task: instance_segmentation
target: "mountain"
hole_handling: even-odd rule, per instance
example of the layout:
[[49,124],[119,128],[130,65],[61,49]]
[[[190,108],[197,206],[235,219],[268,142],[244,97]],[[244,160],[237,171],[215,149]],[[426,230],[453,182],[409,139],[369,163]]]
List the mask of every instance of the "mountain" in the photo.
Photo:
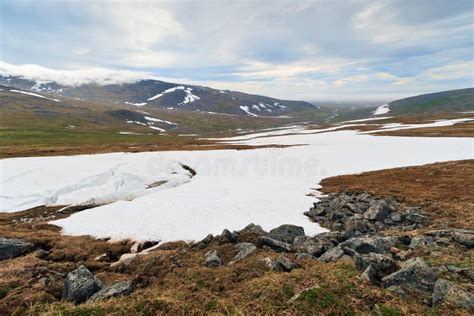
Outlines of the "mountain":
[[0,84],[24,90],[46,93],[56,97],[65,97],[96,102],[109,102],[149,108],[179,109],[189,111],[219,113],[253,117],[273,117],[284,116],[295,112],[318,108],[313,105],[303,101],[290,101],[226,90],[218,90],[207,87],[172,83],[149,79],[130,83],[102,85],[94,84],[86,84],[75,86],[62,85],[52,81],[38,81],[25,79],[20,77],[6,76],[0,76]]
[[438,112],[463,112],[474,111],[474,88],[468,88],[466,89],[452,90],[415,96],[397,100],[381,106],[374,112],[374,115],[385,115],[385,114],[393,116],[399,115],[416,114],[424,114]]

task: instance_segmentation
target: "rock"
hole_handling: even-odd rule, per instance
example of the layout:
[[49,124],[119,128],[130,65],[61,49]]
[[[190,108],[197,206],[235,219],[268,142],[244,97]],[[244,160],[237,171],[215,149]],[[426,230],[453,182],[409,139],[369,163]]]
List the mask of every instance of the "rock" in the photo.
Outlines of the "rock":
[[454,233],[452,237],[454,241],[458,242],[458,243],[463,245],[469,248],[474,248],[474,233],[472,234],[456,232],[457,233]]
[[261,226],[251,223],[241,230],[240,233],[250,234],[254,234],[260,236],[268,234],[263,230]]
[[405,217],[408,221],[418,224],[423,224],[427,222],[428,220],[429,219],[425,216],[421,214],[421,210],[418,208],[412,207],[407,210],[407,213]]
[[124,281],[122,282],[114,283],[114,284],[107,286],[104,287],[93,295],[88,301],[93,302],[102,301],[110,298],[128,295],[132,292],[132,281]]
[[298,265],[286,257],[279,255],[275,260],[271,261],[270,266],[272,270],[280,272],[289,272],[293,270],[298,267]]
[[369,231],[369,229],[367,221],[362,219],[351,219],[346,222],[346,229],[349,230],[356,232],[356,236],[357,235],[363,234]]
[[410,249],[419,248],[425,248],[431,246],[433,243],[433,237],[421,235],[419,236],[413,237],[409,246]]
[[221,264],[221,260],[219,255],[217,251],[216,250],[212,250],[205,254],[205,258],[204,265],[211,268],[215,268],[220,266]]
[[108,260],[109,259],[107,254],[105,253],[102,254],[94,258],[94,261],[103,262]]
[[34,250],[34,245],[30,243],[17,239],[12,239],[0,237],[0,260],[12,259],[26,254]]
[[84,266],[80,266],[79,268],[67,274],[67,275],[64,281],[64,286],[62,296],[63,299],[77,304],[84,302],[103,287],[102,282]]
[[366,254],[374,252],[375,253],[385,253],[389,251],[392,246],[393,248],[398,240],[396,237],[365,236],[367,237],[358,237],[352,238],[338,245],[342,248],[350,248],[361,254]]
[[240,243],[236,244],[237,249],[238,247],[238,252],[231,263],[234,263],[245,258],[255,251],[257,248],[254,244],[244,242],[246,243]]
[[290,252],[291,250],[291,245],[281,241],[280,241],[266,236],[263,236],[259,237],[258,242],[259,246],[264,246],[268,247],[274,251],[279,252]]
[[369,220],[378,221],[382,221],[389,215],[392,210],[392,209],[385,200],[381,200],[371,205],[368,210],[364,213],[364,218]]
[[217,239],[220,244],[231,243],[236,243],[238,240],[239,235],[235,232],[231,232],[227,229],[224,229],[220,236],[217,237]]
[[41,249],[37,249],[34,254],[35,254],[35,257],[39,259],[43,259],[43,260],[47,258],[49,254],[49,252],[45,250]]
[[121,255],[121,256],[118,261],[111,264],[110,267],[115,267],[123,265],[123,266],[127,266],[139,255],[136,253],[128,253]]
[[318,239],[314,240],[307,236],[297,236],[294,240],[293,247],[292,247],[296,252],[307,253],[313,256],[317,257],[321,255],[328,247],[326,245],[322,240]]
[[428,266],[422,258],[417,257],[409,260],[404,263],[401,267],[401,269],[387,276],[382,279],[382,284],[386,287],[394,285],[399,285],[418,290],[429,292],[433,291],[434,285],[437,279],[435,272]]
[[432,297],[432,301],[433,305],[437,305],[443,302],[449,303],[455,306],[462,307],[470,310],[474,310],[474,293],[471,288],[470,290],[459,285],[444,279],[438,279],[435,284],[433,293]]
[[385,219],[385,223],[390,224],[397,224],[402,222],[403,220],[403,216],[401,213],[397,212],[393,212],[388,215],[389,216]]
[[379,254],[375,253],[371,253],[366,255],[357,255],[355,260],[356,268],[360,271],[364,271],[363,279],[364,278],[369,281],[373,284],[379,284],[382,278],[396,271],[396,266],[395,262],[391,258],[384,255]]
[[299,252],[295,254],[296,259],[314,259],[316,258],[308,253],[303,253]]
[[269,237],[287,243],[292,244],[296,236],[304,236],[305,234],[304,230],[302,227],[293,225],[286,224],[273,229],[269,231]]
[[436,238],[435,241],[438,246],[446,247],[450,245],[450,240],[446,238]]
[[205,238],[198,242],[192,245],[192,248],[197,249],[203,249],[207,247],[212,241],[214,237],[212,236],[214,235],[210,234],[205,237]]
[[319,257],[319,260],[325,262],[332,262],[336,261],[342,257],[343,257],[345,253],[344,252],[340,247],[334,247]]
[[386,289],[394,293],[395,293],[399,296],[403,298],[405,298],[407,294],[400,286],[391,286]]
[[131,253],[138,253],[146,249],[154,246],[158,244],[160,242],[152,241],[136,241],[132,246],[130,250]]

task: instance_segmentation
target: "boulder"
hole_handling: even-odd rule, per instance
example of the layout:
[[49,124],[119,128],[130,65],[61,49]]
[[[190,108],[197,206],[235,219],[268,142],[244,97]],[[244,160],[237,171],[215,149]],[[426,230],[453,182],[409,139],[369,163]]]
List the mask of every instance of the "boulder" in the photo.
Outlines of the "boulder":
[[296,236],[304,236],[305,234],[303,227],[287,224],[285,224],[273,229],[269,231],[269,237],[287,243],[292,244]]
[[270,264],[271,269],[275,271],[282,272],[289,272],[293,270],[298,267],[298,265],[286,257],[279,255],[276,259],[271,261]]
[[92,302],[101,301],[111,298],[116,297],[127,295],[129,295],[132,291],[132,281],[124,281],[122,282],[114,283],[114,284],[107,286],[104,287],[93,295],[88,301]]
[[425,248],[431,246],[433,243],[433,237],[429,236],[420,235],[420,236],[413,237],[409,246],[410,249],[421,248]]
[[392,209],[389,205],[385,200],[381,200],[372,204],[369,208],[364,214],[364,218],[369,220],[376,221],[382,221],[389,215],[392,210]]
[[254,234],[260,236],[268,234],[262,229],[263,228],[259,225],[255,225],[254,223],[251,223],[241,230],[240,233],[250,234]]
[[307,236],[297,236],[294,240],[294,242],[292,248],[296,251],[294,252],[306,253],[311,254],[309,255],[317,257],[319,256],[328,248],[326,244],[323,240],[319,239],[317,239],[313,240],[313,239]]
[[319,260],[325,262],[332,262],[336,261],[342,257],[343,257],[345,253],[344,252],[340,247],[335,247],[333,248],[332,248],[325,253],[319,257]]
[[405,218],[409,221],[418,224],[425,224],[428,220],[429,219],[425,216],[421,214],[421,210],[420,209],[415,207],[412,207],[407,210]]
[[234,263],[245,258],[255,251],[257,248],[254,244],[244,242],[246,243],[240,243],[236,244],[236,248],[238,249],[238,252],[234,258],[232,262],[233,263]]
[[433,305],[437,305],[444,302],[448,303],[452,305],[465,308],[470,310],[474,310],[474,292],[472,288],[470,289],[462,287],[462,286],[444,279],[438,279],[434,286],[434,290],[432,296],[432,301]]
[[235,232],[231,232],[227,229],[224,229],[220,236],[217,237],[217,239],[220,244],[231,243],[236,243],[238,240],[239,235]]
[[64,286],[62,296],[63,299],[77,304],[84,302],[97,292],[103,287],[102,282],[84,266],[80,266],[79,268],[67,274],[67,275],[64,281]]
[[354,219],[354,217],[352,218],[346,222],[346,229],[355,232],[357,236],[358,235],[363,234],[369,231],[369,227],[367,221],[362,219]]
[[395,246],[395,245],[398,240],[396,237],[391,237],[369,236],[359,237],[352,238],[341,243],[339,245],[342,249],[346,248],[350,248],[361,254],[376,253],[385,253],[389,251],[391,247]]
[[215,268],[220,266],[221,264],[221,259],[217,251],[215,250],[211,250],[213,251],[210,251],[205,254],[205,258],[204,265],[211,268]]
[[474,248],[474,231],[472,234],[466,233],[457,232],[452,235],[453,240],[467,247],[468,248]]
[[37,249],[34,253],[36,258],[41,259],[46,259],[48,257],[49,253],[48,251],[41,249]]
[[12,259],[26,254],[32,252],[34,249],[34,245],[30,243],[17,239],[12,239],[0,237],[0,260]]
[[136,241],[132,246],[130,250],[131,253],[138,253],[146,249],[154,246],[158,244],[160,242],[154,241]]
[[382,283],[384,287],[388,287],[394,285],[399,285],[418,290],[422,291],[429,292],[433,291],[434,285],[437,279],[437,275],[425,262],[422,258],[417,257],[409,260],[402,264],[401,269],[387,276],[382,279]]
[[363,278],[369,281],[373,284],[379,284],[382,278],[396,271],[396,265],[394,260],[387,256],[380,254],[375,253],[371,253],[366,255],[357,255],[355,259],[356,267],[359,271],[364,271]]
[[205,237],[205,238],[198,242],[193,244],[192,247],[192,248],[199,249],[203,249],[207,247],[212,241],[214,237],[212,236],[214,235],[210,234]]
[[262,236],[258,238],[258,242],[259,246],[263,247],[265,246],[277,252],[290,252],[291,250],[291,245],[287,243],[277,240],[266,236]]

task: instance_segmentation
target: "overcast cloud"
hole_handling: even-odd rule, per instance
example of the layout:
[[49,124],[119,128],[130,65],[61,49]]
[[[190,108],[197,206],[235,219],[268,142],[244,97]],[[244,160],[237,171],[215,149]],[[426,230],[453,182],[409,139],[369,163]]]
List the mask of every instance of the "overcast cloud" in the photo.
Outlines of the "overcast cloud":
[[81,1],[2,1],[0,5],[1,31],[0,70],[37,79],[51,79],[73,84],[88,82],[104,83],[133,81],[139,78],[151,77],[292,99],[389,99],[421,93],[474,86],[473,44],[474,1],[422,0],[375,1],[363,0],[289,1],[220,1]]

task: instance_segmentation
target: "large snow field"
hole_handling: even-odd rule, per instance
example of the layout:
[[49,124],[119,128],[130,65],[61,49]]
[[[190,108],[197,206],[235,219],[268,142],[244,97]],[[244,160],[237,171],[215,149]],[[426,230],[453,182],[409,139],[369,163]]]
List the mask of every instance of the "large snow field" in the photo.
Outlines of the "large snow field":
[[[337,175],[443,161],[473,158],[474,142],[471,138],[442,138],[392,137],[365,135],[352,131],[330,131],[316,134],[270,135],[251,139],[246,135],[244,142],[250,144],[307,144],[285,148],[267,148],[237,151],[233,150],[174,152],[121,153],[64,157],[24,158],[5,159],[0,161],[1,179],[1,211],[16,211],[43,204],[56,205],[87,202],[91,198],[112,203],[80,212],[52,223],[62,227],[65,234],[79,235],[88,234],[101,237],[165,240],[198,240],[210,233],[219,234],[223,229],[238,230],[252,222],[260,225],[267,230],[283,224],[293,224],[303,226],[307,234],[315,234],[324,230],[316,224],[311,222],[302,214],[311,207],[316,198],[307,195],[323,178]],[[161,180],[171,180],[167,184],[153,189],[145,189],[149,184]],[[193,178],[178,164],[185,164],[195,169],[197,173]]]

